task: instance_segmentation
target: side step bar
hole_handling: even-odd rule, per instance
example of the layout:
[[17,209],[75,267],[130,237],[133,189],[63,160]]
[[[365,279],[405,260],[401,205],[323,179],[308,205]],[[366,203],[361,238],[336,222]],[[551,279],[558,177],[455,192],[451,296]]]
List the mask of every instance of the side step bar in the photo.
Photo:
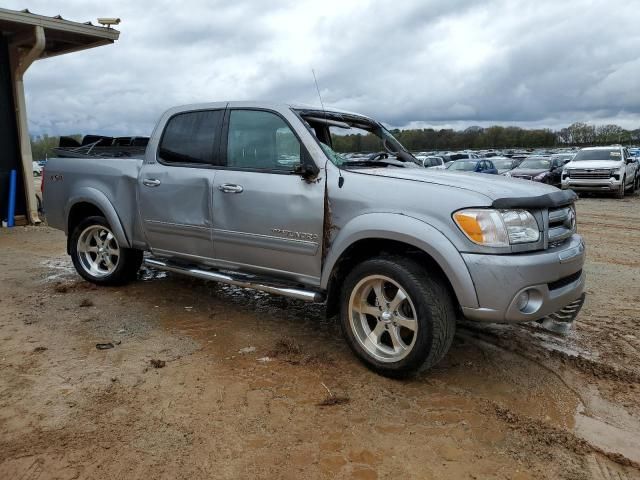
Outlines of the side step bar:
[[180,266],[156,259],[150,258],[144,258],[144,264],[151,267],[176,273],[237,286],[245,288],[249,288],[269,293],[281,295],[309,302],[323,302],[324,296],[320,293],[309,290],[276,286],[263,283],[257,283],[241,278],[217,272],[199,269],[194,267]]

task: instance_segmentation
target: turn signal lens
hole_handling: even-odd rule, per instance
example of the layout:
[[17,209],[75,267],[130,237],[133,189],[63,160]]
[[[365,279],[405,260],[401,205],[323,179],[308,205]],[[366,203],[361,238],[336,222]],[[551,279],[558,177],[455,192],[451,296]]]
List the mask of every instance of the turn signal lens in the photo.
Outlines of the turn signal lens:
[[509,246],[509,238],[500,214],[497,210],[481,209],[470,209],[457,212],[454,215],[454,219],[459,227],[469,239],[478,244],[486,246],[499,247],[505,247]]
[[479,245],[495,247],[506,247],[515,244],[536,242],[541,238],[537,222],[532,214],[525,210],[466,209],[454,213],[453,218],[458,226],[470,240]]

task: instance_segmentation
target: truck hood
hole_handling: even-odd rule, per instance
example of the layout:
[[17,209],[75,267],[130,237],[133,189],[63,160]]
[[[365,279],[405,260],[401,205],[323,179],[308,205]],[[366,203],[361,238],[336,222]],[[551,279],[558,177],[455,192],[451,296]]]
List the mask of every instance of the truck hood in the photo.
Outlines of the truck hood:
[[[474,173],[461,173],[444,170],[426,169],[376,168],[366,169],[348,170],[353,173],[386,177],[390,179],[401,181],[415,181],[468,190],[487,196],[495,204],[506,205],[505,202],[495,202],[507,199],[514,200],[526,198],[525,204],[529,204],[532,199],[551,196],[557,196],[556,193],[565,193],[552,186],[526,180],[513,179],[498,175]],[[510,208],[505,205],[497,208]],[[564,203],[570,203],[568,199]]]
[[623,162],[614,160],[585,160],[581,161],[572,161],[566,164],[564,168],[570,169],[574,168],[579,169],[597,169],[616,168],[620,168]]

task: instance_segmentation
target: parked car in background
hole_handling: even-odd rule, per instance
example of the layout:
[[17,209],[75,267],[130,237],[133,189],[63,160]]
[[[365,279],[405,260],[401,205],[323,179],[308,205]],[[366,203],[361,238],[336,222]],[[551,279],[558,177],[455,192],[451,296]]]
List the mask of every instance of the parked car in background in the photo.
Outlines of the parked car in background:
[[36,161],[32,161],[32,163],[33,175],[36,176],[36,177],[41,176],[43,167]]
[[559,187],[561,183],[562,168],[564,164],[562,159],[556,158],[537,156],[531,156],[526,159],[516,168],[505,173],[505,176],[535,181],[545,183]]
[[570,162],[566,164],[562,174],[561,188],[577,191],[614,192],[617,198],[623,198],[626,192],[633,193],[640,185],[640,174],[638,170],[638,163],[623,146],[610,146],[608,147],[591,147],[581,149]]
[[471,159],[475,159],[480,158],[478,154],[473,153],[469,152],[449,152],[443,156],[446,164],[447,163],[458,160]]
[[471,159],[467,160],[457,160],[450,163],[445,167],[451,171],[470,172],[492,174],[498,174],[498,171],[491,160],[483,159]]
[[497,169],[499,174],[503,174],[517,167],[520,162],[516,160],[510,158],[504,157],[492,157],[491,160]]
[[550,158],[554,159],[558,159],[561,160],[563,165],[567,163],[572,160],[575,156],[575,152],[572,152],[568,153],[556,153],[551,155]]
[[429,169],[445,169],[445,165],[443,157],[437,156],[428,156],[424,157],[420,156],[416,156],[422,166]]

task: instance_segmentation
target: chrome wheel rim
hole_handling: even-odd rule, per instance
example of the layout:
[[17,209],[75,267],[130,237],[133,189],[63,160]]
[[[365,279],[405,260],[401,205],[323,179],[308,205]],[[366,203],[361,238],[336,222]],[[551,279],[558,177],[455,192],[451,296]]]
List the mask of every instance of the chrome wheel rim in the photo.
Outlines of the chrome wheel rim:
[[77,246],[78,258],[83,269],[92,276],[97,277],[104,277],[113,273],[117,268],[120,258],[120,249],[117,241],[110,229],[101,225],[92,225],[83,230],[78,239]]
[[351,330],[359,344],[370,355],[379,361],[388,363],[400,361],[407,356],[412,350],[417,338],[418,326],[416,310],[411,299],[406,291],[400,284],[388,277],[380,275],[372,275],[364,278],[358,282],[351,294],[349,301],[349,317]]

